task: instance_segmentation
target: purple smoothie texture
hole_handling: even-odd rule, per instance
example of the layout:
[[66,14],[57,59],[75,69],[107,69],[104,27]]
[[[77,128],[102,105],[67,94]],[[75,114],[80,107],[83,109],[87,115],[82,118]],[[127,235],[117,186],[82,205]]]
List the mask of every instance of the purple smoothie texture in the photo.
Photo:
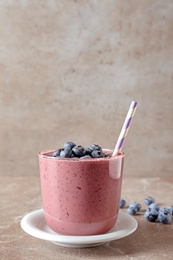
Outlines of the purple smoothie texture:
[[[66,235],[93,235],[107,233],[116,223],[119,210],[119,203],[121,195],[122,177],[123,172],[124,154],[121,154],[117,156],[101,158],[84,159],[62,158],[64,159],[52,157],[53,151],[43,152],[39,153],[40,174],[42,195],[43,207],[47,224],[53,231]],[[102,150],[111,155],[112,151],[108,150]]]

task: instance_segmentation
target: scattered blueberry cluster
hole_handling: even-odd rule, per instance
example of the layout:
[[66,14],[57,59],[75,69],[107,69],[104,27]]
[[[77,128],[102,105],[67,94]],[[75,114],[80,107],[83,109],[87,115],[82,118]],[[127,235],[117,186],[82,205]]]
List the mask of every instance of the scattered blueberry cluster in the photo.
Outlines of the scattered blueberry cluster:
[[157,220],[162,223],[164,224],[168,224],[172,222],[173,208],[173,206],[172,206],[161,208],[160,207],[155,201],[152,197],[148,197],[148,203],[146,203],[146,197],[145,202],[148,206],[147,210],[145,212],[144,216],[147,221],[154,222]]
[[87,148],[82,147],[84,146],[78,145],[78,147],[75,143],[71,142],[65,142],[63,146],[63,148],[61,148],[53,152],[53,157],[66,158],[80,158],[84,159],[95,158],[103,158],[107,156],[102,150],[102,148],[98,145],[94,144]]
[[[148,197],[144,199],[145,204],[148,206],[144,214],[144,218],[148,221],[150,222],[154,222],[159,221],[159,222],[164,224],[168,224],[172,222],[173,210],[173,206],[172,206],[161,208],[160,207],[155,201],[152,197]],[[136,202],[132,202],[129,206],[127,210],[130,215],[135,215],[139,212],[141,208],[141,204]],[[124,208],[126,204],[126,202],[123,198],[122,200],[121,198],[119,207],[122,208]]]

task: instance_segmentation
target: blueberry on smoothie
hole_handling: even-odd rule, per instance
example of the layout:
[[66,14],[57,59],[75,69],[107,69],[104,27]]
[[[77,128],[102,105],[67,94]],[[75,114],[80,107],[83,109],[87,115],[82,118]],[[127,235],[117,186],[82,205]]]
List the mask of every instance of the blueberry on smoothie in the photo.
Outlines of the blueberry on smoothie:
[[60,153],[60,157],[63,158],[71,158],[72,154],[72,150],[69,148],[64,148],[66,149],[62,149]]
[[86,155],[91,155],[92,151],[90,148],[85,148]]
[[71,149],[75,146],[77,145],[72,142],[65,142],[63,148],[65,149],[66,148],[70,148]]
[[103,154],[101,150],[93,150],[91,154],[93,158],[101,158],[105,157],[105,156],[104,152]]
[[102,151],[102,149],[99,145],[95,144],[92,145],[88,148],[93,151],[95,150],[99,150]]
[[86,153],[85,148],[80,145],[78,146],[74,146],[72,149],[73,154],[78,157],[81,157],[85,155]]
[[53,152],[53,157],[59,157],[61,152],[62,149],[63,151],[63,148],[62,148],[60,149],[59,149]]

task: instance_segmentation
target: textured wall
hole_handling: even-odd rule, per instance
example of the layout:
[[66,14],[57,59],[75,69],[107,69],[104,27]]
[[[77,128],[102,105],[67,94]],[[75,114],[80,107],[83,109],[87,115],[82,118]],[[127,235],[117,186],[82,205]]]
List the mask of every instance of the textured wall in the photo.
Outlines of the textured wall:
[[41,150],[61,147],[64,141],[69,140],[87,146],[93,143],[97,143],[104,147],[113,148],[116,142],[131,100],[137,100],[139,105],[125,144],[124,149],[126,156],[125,175],[146,176],[167,176],[173,174],[173,108],[172,104],[173,92],[173,0],[151,0],[140,1],[136,0],[125,1],[111,0],[61,0],[57,1],[53,0],[0,0],[0,124],[0,175],[38,175],[37,152]]

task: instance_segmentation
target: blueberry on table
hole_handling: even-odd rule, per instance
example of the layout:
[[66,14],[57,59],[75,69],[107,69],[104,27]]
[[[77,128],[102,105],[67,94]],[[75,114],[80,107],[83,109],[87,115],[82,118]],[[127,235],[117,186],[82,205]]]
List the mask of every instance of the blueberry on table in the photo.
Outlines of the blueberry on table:
[[65,142],[63,148],[70,148],[71,149],[75,146],[77,145],[72,142]]
[[63,151],[63,148],[62,148],[60,149],[59,149],[53,152],[53,157],[59,157],[61,152],[62,149]]
[[161,208],[159,210],[159,214],[161,212],[165,213],[169,213],[170,215],[170,210],[166,207]]
[[123,199],[121,199],[119,205],[120,208],[124,208],[126,204],[126,201]]
[[164,224],[170,224],[172,221],[172,214],[171,216],[170,211],[165,208],[163,208],[159,210],[158,217],[158,221]]
[[151,203],[149,206],[150,209],[154,209],[158,211],[160,210],[160,206],[159,205],[155,203]]
[[136,215],[138,211],[137,212],[137,208],[135,208],[129,207],[127,210],[130,215]]
[[138,211],[136,212],[140,211],[141,207],[141,204],[136,202],[132,202],[131,204],[130,202],[129,208],[134,208]]
[[173,215],[173,206],[169,206],[165,208],[168,210],[169,210],[170,214]]
[[155,201],[152,197],[148,196],[148,197],[144,199],[144,201],[146,205],[150,205],[150,204],[155,202]]
[[60,153],[60,157],[63,158],[71,158],[72,154],[72,150],[69,148],[64,148],[66,149],[62,149]]
[[155,222],[158,216],[158,211],[156,209],[152,208],[148,208],[145,212],[144,214],[144,218],[148,221],[151,222]]
[[74,146],[72,149],[73,154],[78,157],[81,157],[85,155],[86,153],[85,148],[79,145],[80,146]]

